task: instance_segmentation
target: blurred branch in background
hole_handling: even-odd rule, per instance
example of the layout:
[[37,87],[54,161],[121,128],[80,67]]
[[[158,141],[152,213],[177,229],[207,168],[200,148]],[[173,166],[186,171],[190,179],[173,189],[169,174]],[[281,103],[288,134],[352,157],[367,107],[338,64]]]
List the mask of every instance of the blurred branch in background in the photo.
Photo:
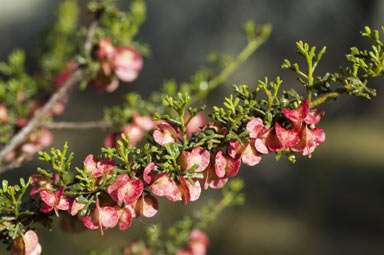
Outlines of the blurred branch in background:
[[[75,85],[82,81],[84,77],[84,73],[80,68],[72,74],[64,83],[51,97],[38,114],[37,114],[30,120],[26,126],[25,126],[15,135],[12,138],[8,143],[4,145],[0,152],[0,164],[8,154],[24,141],[33,130],[40,126],[43,119],[51,109],[54,105],[59,100],[65,95],[69,94],[69,90]],[[91,51],[92,41],[95,35],[97,27],[98,21],[97,19],[92,22],[89,28],[87,37],[86,41],[84,45],[85,50],[88,54]],[[2,171],[9,168],[2,168]],[[95,18],[100,18],[97,14]]]

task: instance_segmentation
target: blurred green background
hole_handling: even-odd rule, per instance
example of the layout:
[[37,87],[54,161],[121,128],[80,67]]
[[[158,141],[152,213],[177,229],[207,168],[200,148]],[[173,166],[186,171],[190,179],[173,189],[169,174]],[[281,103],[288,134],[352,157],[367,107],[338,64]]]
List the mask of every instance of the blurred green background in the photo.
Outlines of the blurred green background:
[[[211,239],[209,254],[343,254],[384,254],[384,134],[384,96],[383,77],[371,82],[371,87],[378,89],[378,96],[370,101],[360,98],[344,97],[323,106],[326,114],[320,125],[327,134],[326,142],[317,148],[311,160],[299,157],[295,165],[284,159],[276,163],[272,155],[265,157],[260,164],[252,168],[243,168],[239,175],[246,181],[246,204],[241,207],[227,209],[217,219],[208,232]],[[145,60],[144,68],[138,80],[131,84],[122,85],[113,94],[100,94],[89,90],[76,93],[71,97],[69,109],[58,120],[75,121],[99,120],[103,117],[103,107],[122,102],[123,95],[130,91],[138,91],[145,96],[159,87],[164,79],[174,78],[180,81],[187,80],[212,50],[235,54],[246,44],[241,28],[246,20],[253,19],[258,23],[271,23],[274,28],[273,34],[267,43],[231,77],[227,84],[212,92],[206,103],[210,105],[221,103],[223,98],[231,92],[230,83],[245,84],[255,88],[258,80],[267,76],[272,79],[279,75],[285,82],[284,86],[298,88],[294,75],[280,68],[284,58],[297,61],[295,41],[302,40],[318,47],[327,46],[327,53],[318,67],[318,74],[335,70],[346,63],[345,56],[351,46],[368,47],[367,39],[362,39],[359,33],[366,24],[377,29],[384,24],[384,1],[374,0],[237,0],[148,0],[148,19],[139,36],[151,45],[152,57]],[[55,20],[54,10],[59,0],[0,0],[0,61],[5,60],[8,53],[15,48],[25,48],[29,53],[37,44],[39,34]],[[142,235],[143,223],[135,221],[134,226],[125,232],[110,230],[101,238],[99,231],[75,233],[42,230],[40,235],[44,254],[86,254],[89,248],[121,247]],[[106,133],[99,130],[75,131],[55,131],[54,146],[61,147],[66,139],[75,154],[75,163],[80,164],[89,153],[98,154]],[[144,219],[145,224],[157,221],[172,222],[203,204],[210,197],[218,197],[219,191],[205,191],[200,200],[185,207],[161,199],[161,212],[153,219]],[[3,174],[1,178],[14,179],[20,175],[27,176],[34,172],[39,162],[33,161],[16,170]],[[127,6],[129,1],[121,1],[121,7]],[[59,228],[58,221],[53,228]]]

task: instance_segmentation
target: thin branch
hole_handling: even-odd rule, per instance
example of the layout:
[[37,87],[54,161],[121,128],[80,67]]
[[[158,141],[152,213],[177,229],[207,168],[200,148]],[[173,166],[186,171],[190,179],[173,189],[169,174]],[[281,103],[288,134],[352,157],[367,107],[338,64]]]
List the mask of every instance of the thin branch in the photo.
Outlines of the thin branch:
[[312,108],[316,107],[325,102],[332,99],[336,99],[337,97],[341,95],[341,93],[337,92],[331,92],[314,100],[310,103],[310,108]]
[[84,43],[84,48],[86,52],[90,52],[92,48],[92,42],[96,32],[97,26],[98,28],[98,23],[99,23],[97,19],[93,21],[89,27],[88,32],[87,38],[85,44]]
[[43,119],[58,100],[62,98],[69,90],[72,87],[76,84],[81,81],[84,76],[83,70],[79,69],[74,72],[59,90],[55,92],[39,113],[29,121],[27,125],[22,128],[2,149],[0,152],[0,162],[2,162],[6,156],[24,141],[32,131],[38,127]]
[[21,155],[10,163],[1,168],[0,169],[0,173],[2,173],[9,170],[20,167],[25,161],[29,159],[27,155],[28,154],[23,154]]
[[264,43],[268,40],[272,29],[270,25],[265,25],[260,35],[254,39],[250,41],[246,47],[241,51],[236,59],[225,67],[218,75],[208,82],[208,88],[204,92],[197,96],[192,99],[190,104],[194,104],[203,98],[211,91],[226,81],[229,76],[244,62]]
[[90,121],[88,122],[47,122],[42,124],[41,126],[50,129],[88,129],[97,128],[104,129],[112,126],[110,124],[104,121]]
[[[66,94],[68,93],[69,89],[79,82],[84,78],[84,72],[82,69],[78,69],[70,76],[60,89],[55,92],[44,106],[41,111],[30,120],[27,125],[22,128],[0,151],[0,163],[3,162],[4,158],[12,151],[24,141],[33,130],[40,126],[43,119],[56,102]],[[84,47],[86,52],[90,52],[92,45],[92,41],[95,35],[96,30],[98,25],[98,20],[96,17],[96,20],[92,22],[89,28],[87,38]]]

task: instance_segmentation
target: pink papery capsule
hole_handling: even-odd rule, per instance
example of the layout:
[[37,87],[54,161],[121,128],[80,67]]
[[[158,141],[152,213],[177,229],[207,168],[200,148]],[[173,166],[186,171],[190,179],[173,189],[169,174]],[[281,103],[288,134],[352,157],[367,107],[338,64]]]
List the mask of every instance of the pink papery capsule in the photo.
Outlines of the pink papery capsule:
[[292,151],[301,153],[302,155],[307,156],[310,158],[312,153],[318,145],[319,145],[325,141],[325,132],[320,128],[316,128],[310,129],[309,127],[305,126],[301,132],[301,138],[299,142],[299,143],[292,147],[291,148]]
[[71,198],[70,203],[69,210],[68,208],[68,213],[72,215],[73,216],[77,215],[79,211],[83,210],[84,209],[86,205],[82,203],[77,202],[76,199],[77,198]]
[[201,147],[197,147],[191,150],[191,152],[183,151],[181,155],[179,156],[178,160],[178,164],[180,164],[182,170],[187,171],[188,171],[195,165],[199,166],[193,171],[196,172],[200,172],[204,171],[207,167],[210,161],[210,156],[209,152]]
[[281,127],[279,123],[275,123],[275,127],[276,135],[283,147],[284,148],[289,148],[297,144],[300,140],[300,130],[298,130],[295,128],[288,129],[288,130]]
[[131,210],[128,208],[124,208],[116,207],[116,208],[118,215],[118,225],[120,230],[125,230],[129,228],[132,222],[132,218],[133,216]]
[[98,47],[97,56],[99,60],[106,59],[113,59],[116,55],[116,50],[114,46],[112,44],[110,38],[100,38],[98,43]]
[[59,89],[68,79],[72,74],[78,67],[79,65],[77,61],[73,60],[72,60],[68,62],[67,66],[52,78],[52,81],[56,89]]
[[123,133],[128,136],[131,143],[130,146],[130,148],[135,147],[137,143],[141,141],[144,135],[144,131],[138,126],[135,124],[128,124],[122,128],[122,133]]
[[176,254],[177,255],[206,255],[207,251],[207,248],[209,244],[209,239],[207,235],[202,231],[198,229],[193,229],[190,234],[190,238],[188,242],[187,249],[185,250],[178,250]]
[[8,118],[6,106],[4,104],[0,104],[0,123],[8,122]]
[[137,51],[132,48],[125,46],[121,46],[117,48],[117,52],[113,62],[116,76],[121,80],[125,82],[130,82],[134,81],[137,77],[142,68],[143,64],[143,59]]
[[104,232],[103,229],[106,228],[111,228],[115,227],[118,223],[119,217],[117,210],[113,207],[111,206],[104,206],[100,207],[99,202],[100,201],[96,200],[96,208],[92,210],[91,211],[90,215],[84,216],[83,219],[83,224],[88,228],[92,230],[94,230],[100,228],[101,233],[103,236]]
[[33,187],[30,193],[31,198],[34,199],[38,199],[40,190],[44,190],[42,189],[48,190],[50,191],[54,189],[53,185],[55,182],[55,180],[46,176],[39,174],[35,174],[31,176],[31,184]]
[[208,187],[215,189],[219,189],[223,187],[227,182],[228,181],[228,177],[218,177],[216,173],[212,163],[211,162],[203,173],[204,175],[204,179],[202,180],[204,185],[204,190],[208,189]]
[[41,204],[40,211],[46,213],[50,212],[53,208],[57,217],[59,216],[58,210],[68,210],[70,206],[70,198],[66,195],[64,193],[64,187],[60,187],[56,192],[52,192],[48,190],[41,190],[40,192],[40,196],[42,201]]
[[148,116],[142,116],[137,113],[134,113],[133,116],[133,123],[137,126],[143,130],[148,131],[152,130],[155,126],[155,124],[153,120],[152,121],[152,117]]
[[306,123],[307,124],[317,124],[322,118],[324,114],[324,112],[323,111],[318,109],[312,110],[309,109],[309,105],[308,100],[304,99],[296,110],[293,110],[284,108],[282,111],[285,117],[292,121],[296,127],[300,130],[302,122]]
[[155,141],[155,142],[162,146],[169,143],[173,143],[177,142],[181,135],[181,133],[180,129],[176,127],[171,123],[166,121],[162,121],[162,122],[158,124],[153,133],[153,137]]
[[143,171],[143,177],[144,181],[148,184],[152,184],[154,180],[156,174],[154,172],[155,167],[156,169],[156,165],[152,162],[145,167]]
[[151,185],[151,189],[152,193],[158,196],[165,197],[169,200],[173,202],[181,200],[181,194],[179,189],[178,186],[175,181],[171,181],[169,175],[166,173],[161,174],[157,175],[155,179]]
[[182,176],[178,176],[178,183],[175,181],[171,181],[168,174],[160,174],[151,186],[152,193],[158,196],[164,196],[169,200],[173,202],[182,200],[183,204],[186,205],[188,201],[194,201],[198,199],[200,195],[201,191],[201,187],[199,182],[197,181],[194,182],[194,185],[191,184],[189,180]]
[[255,139],[251,139],[250,142],[246,143],[242,146],[237,140],[232,140],[228,143],[227,147],[227,151],[229,156],[234,159],[241,159],[243,163],[249,166],[253,166],[257,164],[261,161],[261,153],[257,151],[256,147],[255,146]]
[[136,202],[132,204],[132,208],[135,214],[135,217],[142,216],[148,217],[152,217],[157,214],[159,206],[157,199],[151,195],[147,194],[142,194],[141,196]]
[[49,130],[45,128],[41,128],[36,130],[31,133],[25,143],[20,146],[22,152],[29,156],[31,156],[38,151],[41,150],[46,147],[51,145],[53,140],[52,134]]
[[194,180],[194,184],[193,184],[185,177],[181,176],[180,175],[178,179],[179,181],[178,188],[180,192],[181,196],[182,203],[185,205],[186,205],[188,201],[196,201],[200,196],[201,192],[201,188],[200,183],[196,180]]
[[124,174],[119,176],[117,181],[109,186],[108,185],[107,191],[113,200],[117,202],[120,207],[124,202],[126,205],[134,202],[139,198],[143,191],[144,187],[143,181],[132,179],[131,180],[127,174]]
[[[205,125],[206,125],[206,119],[203,113],[201,112],[194,116],[188,124],[186,128],[186,131],[189,137],[190,136],[192,135],[192,133],[201,131],[202,127]],[[185,118],[186,122],[189,118],[191,116],[188,114],[187,113]]]
[[224,156],[224,152],[220,151],[218,151],[215,156],[214,166],[216,175],[220,178],[227,177],[231,177],[236,176],[240,168],[241,163],[240,158],[234,159],[228,156]]
[[257,138],[262,135],[265,131],[264,126],[262,119],[258,118],[254,118],[248,122],[246,126],[246,129],[249,133],[249,137],[252,138]]
[[41,246],[39,242],[37,234],[32,230],[29,230],[23,235],[17,237],[13,240],[11,249],[10,254],[13,255],[40,255],[42,250]]
[[109,92],[109,93],[114,91],[118,88],[119,84],[119,80],[110,76],[107,75],[101,72],[99,72],[95,78],[93,80],[89,81],[89,86],[93,88],[97,91],[102,92]]
[[110,173],[112,169],[117,167],[112,159],[108,158],[103,159],[98,162],[96,161],[94,156],[93,154],[89,154],[84,160],[85,172],[88,174],[92,173],[91,178],[99,178],[99,182],[96,183],[98,184],[102,182],[102,177],[106,174],[108,179],[110,177]]

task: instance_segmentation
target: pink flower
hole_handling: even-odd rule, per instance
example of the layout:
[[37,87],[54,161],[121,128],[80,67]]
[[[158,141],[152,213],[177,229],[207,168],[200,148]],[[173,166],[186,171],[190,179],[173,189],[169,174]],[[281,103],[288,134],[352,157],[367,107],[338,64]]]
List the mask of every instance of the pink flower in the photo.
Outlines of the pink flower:
[[251,143],[254,143],[255,149],[259,152],[263,154],[267,154],[268,153],[268,149],[266,145],[266,138],[268,130],[267,131],[264,127],[263,121],[259,118],[254,118],[248,122],[246,128],[249,133],[249,135],[251,139]]
[[66,97],[57,101],[52,107],[50,113],[53,116],[58,116],[64,113],[67,105],[67,97]]
[[209,152],[201,147],[197,147],[191,150],[191,152],[183,151],[181,155],[180,155],[178,159],[178,163],[180,164],[182,170],[187,171],[191,169],[194,165],[198,165],[197,169],[194,170],[194,172],[200,172],[204,171],[207,167],[209,163],[210,159],[210,155]]
[[[192,133],[201,131],[201,128],[206,124],[206,120],[204,114],[201,112],[194,116],[188,124],[186,128],[186,131],[189,136],[193,135],[192,134]],[[185,120],[187,121],[189,118],[190,117],[189,114],[186,114]]]
[[117,52],[113,62],[115,70],[115,73],[119,79],[125,82],[130,82],[134,81],[137,77],[142,68],[143,64],[143,59],[137,51],[132,48],[125,46],[121,46],[117,48]]
[[0,123],[4,122],[8,122],[8,118],[6,106],[4,104],[0,104]]
[[40,255],[42,249],[40,244],[38,238],[37,234],[32,230],[29,230],[23,235],[17,237],[13,240],[12,244],[11,251],[10,250],[11,255]]
[[143,191],[144,187],[143,181],[132,179],[131,180],[127,174],[124,174],[119,176],[117,181],[109,186],[108,185],[107,191],[113,200],[117,202],[119,206],[121,206],[123,202],[127,205],[133,203],[139,198]]
[[84,216],[83,220],[83,224],[88,228],[92,230],[94,230],[100,228],[101,232],[102,236],[104,234],[103,229],[106,228],[111,228],[115,227],[118,223],[119,219],[119,216],[117,211],[114,207],[108,206],[106,206],[100,207],[99,202],[99,200],[96,200],[96,208],[92,210],[91,211],[90,215]]
[[143,60],[139,53],[132,48],[126,46],[122,46],[115,48],[112,44],[109,38],[104,39],[100,37],[99,42],[99,47],[97,52],[97,56],[100,62],[101,67],[99,72],[96,78],[90,82],[90,86],[91,86],[100,91],[104,91],[111,92],[115,90],[118,86],[120,82],[115,78],[111,76],[115,75],[121,80],[126,82],[130,82],[134,81],[137,77],[142,68],[143,64]]
[[41,212],[47,213],[54,209],[56,216],[59,216],[58,210],[68,210],[70,205],[70,198],[66,195],[64,193],[64,187],[60,187],[56,192],[52,192],[48,190],[41,190],[40,192],[40,196],[42,201],[40,209]]

